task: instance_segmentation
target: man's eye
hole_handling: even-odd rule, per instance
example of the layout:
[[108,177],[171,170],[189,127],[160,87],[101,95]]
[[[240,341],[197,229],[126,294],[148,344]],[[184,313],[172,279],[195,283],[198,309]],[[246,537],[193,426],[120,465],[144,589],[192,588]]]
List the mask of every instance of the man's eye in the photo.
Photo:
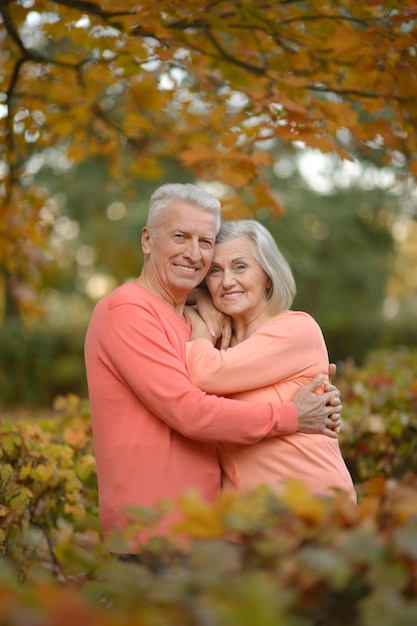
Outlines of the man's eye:
[[178,233],[173,236],[178,239],[183,239],[184,237],[184,235],[180,233]]
[[212,240],[208,240],[204,239],[205,240],[201,240],[200,243],[203,247],[208,248],[212,248],[213,246],[213,242]]

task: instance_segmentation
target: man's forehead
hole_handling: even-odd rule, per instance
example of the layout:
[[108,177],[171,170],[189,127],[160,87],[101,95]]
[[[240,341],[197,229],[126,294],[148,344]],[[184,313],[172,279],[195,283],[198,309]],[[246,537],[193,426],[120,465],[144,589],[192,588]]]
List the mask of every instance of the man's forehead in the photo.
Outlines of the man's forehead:
[[201,208],[181,203],[176,204],[171,207],[171,210],[168,215],[167,224],[170,230],[178,229],[184,232],[190,233],[196,230],[203,231],[214,236],[216,235],[217,220],[216,216],[212,213]]

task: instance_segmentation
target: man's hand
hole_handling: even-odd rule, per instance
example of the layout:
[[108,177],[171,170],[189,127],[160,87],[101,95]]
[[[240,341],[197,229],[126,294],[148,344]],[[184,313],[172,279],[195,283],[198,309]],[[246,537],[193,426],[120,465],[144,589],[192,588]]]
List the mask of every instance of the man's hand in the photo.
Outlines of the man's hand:
[[332,388],[319,396],[313,392],[322,385],[324,380],[324,375],[319,375],[310,382],[306,384],[295,393],[291,400],[296,404],[298,413],[298,431],[306,433],[315,433],[324,434],[333,438],[337,438],[340,428],[340,415],[342,408],[340,401],[340,395],[338,389],[332,385],[327,385],[326,388]]
[[[336,364],[330,362],[329,367],[329,381],[331,381],[324,386],[324,391],[326,392],[330,391],[334,391],[338,392],[339,403],[340,405],[340,393],[338,389],[335,385],[331,384],[333,379],[336,374],[336,368],[337,370]],[[335,421],[340,420],[340,409],[339,412],[335,413],[331,417],[334,415],[334,419]],[[340,426],[337,430],[338,433],[340,430]]]

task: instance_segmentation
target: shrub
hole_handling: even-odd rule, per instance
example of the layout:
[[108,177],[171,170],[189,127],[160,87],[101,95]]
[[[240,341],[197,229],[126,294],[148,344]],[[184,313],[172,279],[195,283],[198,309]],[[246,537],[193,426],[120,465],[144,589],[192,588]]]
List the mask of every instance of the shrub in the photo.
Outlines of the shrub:
[[[285,493],[279,497],[263,486],[249,494],[225,493],[210,507],[191,491],[180,498],[182,517],[169,538],[152,537],[146,547],[149,558],[158,568],[113,559],[100,539],[97,517],[97,490],[87,406],[75,397],[57,399],[54,418],[0,423],[0,543],[4,555],[0,562],[0,624],[14,626],[31,623],[35,626],[70,625],[77,621],[88,626],[208,626],[409,626],[417,621],[417,481],[415,443],[417,389],[416,378],[416,354],[407,349],[373,353],[361,369],[347,363],[336,381],[343,393],[344,423],[341,444],[361,496],[356,508],[341,494],[332,499],[310,496],[298,481],[289,482]],[[165,509],[137,510],[137,524],[150,528]],[[182,552],[184,533],[189,538],[185,557]]]
[[84,394],[86,390],[83,351],[84,331],[70,329],[52,330],[41,323],[28,327],[19,317],[8,319],[0,329],[0,395],[2,406],[50,406],[56,395],[71,393]]
[[359,484],[375,476],[401,478],[409,472],[417,475],[417,350],[401,347],[394,350],[382,349],[371,353],[363,367],[357,368],[347,361],[337,382],[342,392],[344,425],[340,440],[343,453],[355,483]]
[[54,419],[22,419],[17,422],[5,421],[0,424],[0,547],[2,554],[12,559],[18,569],[24,572],[44,561],[57,572],[61,569],[55,552],[54,535],[59,528],[72,535],[80,529],[98,529],[97,518],[97,493],[95,463],[92,448],[90,419],[82,409],[82,404],[78,398],[70,396],[66,399],[58,398],[55,407],[63,411],[62,415],[57,414]]

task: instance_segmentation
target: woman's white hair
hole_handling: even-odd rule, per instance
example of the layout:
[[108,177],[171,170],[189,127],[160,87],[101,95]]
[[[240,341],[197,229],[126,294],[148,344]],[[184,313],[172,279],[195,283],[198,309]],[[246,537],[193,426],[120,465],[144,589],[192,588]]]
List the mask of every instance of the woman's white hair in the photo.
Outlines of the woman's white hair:
[[255,220],[247,219],[243,220],[232,220],[222,222],[221,226],[216,238],[216,243],[224,243],[240,237],[247,237],[253,243],[253,255],[271,281],[271,285],[267,292],[267,299],[272,312],[278,314],[290,308],[293,302],[296,292],[295,281],[290,266],[283,256],[270,232],[259,222]]
[[221,205],[219,200],[204,190],[190,183],[183,184],[179,183],[167,183],[156,189],[151,196],[149,206],[147,222],[147,226],[151,228],[159,225],[164,212],[174,203],[178,201],[199,208],[214,215],[216,219],[216,233],[219,230],[221,221]]

